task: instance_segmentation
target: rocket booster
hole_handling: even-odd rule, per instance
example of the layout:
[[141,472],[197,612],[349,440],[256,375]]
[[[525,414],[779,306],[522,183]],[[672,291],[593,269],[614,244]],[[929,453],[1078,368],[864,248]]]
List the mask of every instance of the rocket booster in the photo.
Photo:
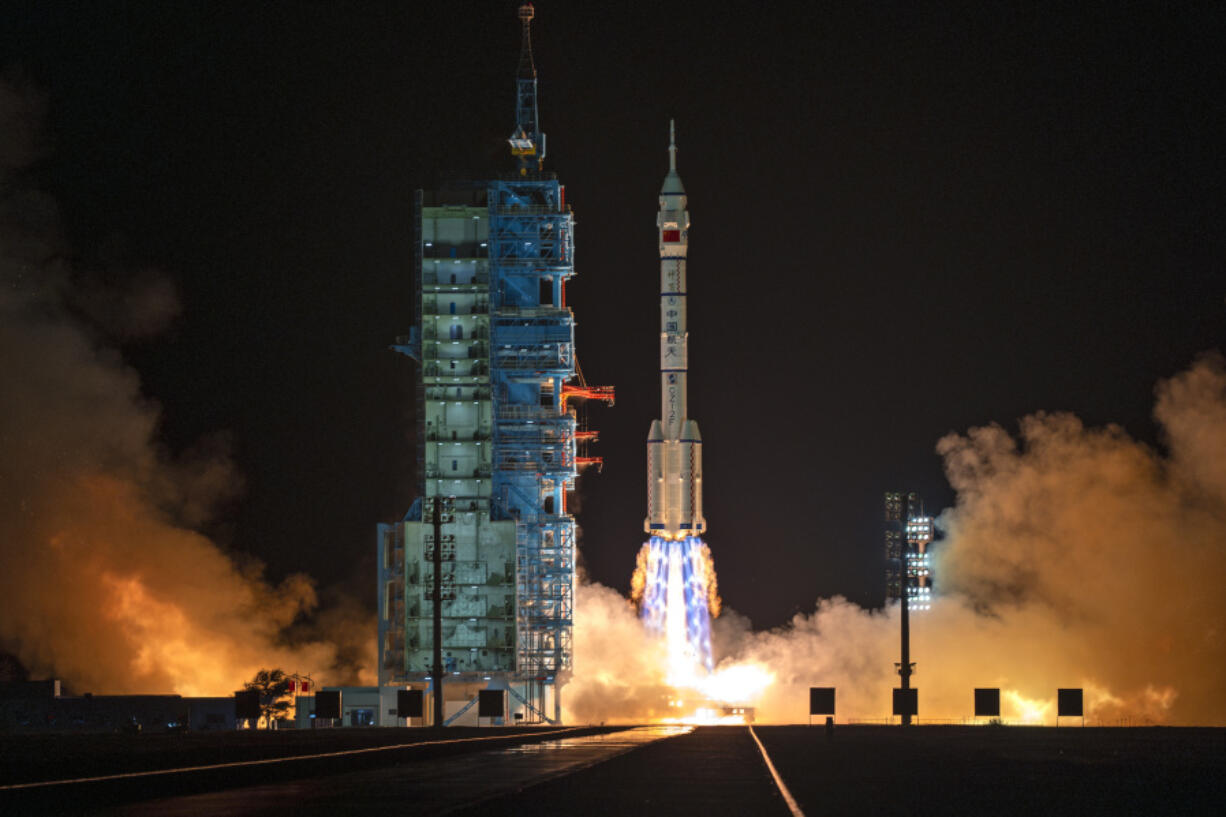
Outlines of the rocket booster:
[[684,188],[676,169],[675,129],[670,119],[669,171],[665,178],[659,195],[658,232],[660,263],[660,299],[661,321],[660,344],[661,418],[652,422],[647,441],[648,511],[644,526],[646,533],[668,539],[678,539],[705,534],[705,521],[702,514],[702,475],[701,438],[697,423],[687,416],[688,349],[686,260],[690,222]]

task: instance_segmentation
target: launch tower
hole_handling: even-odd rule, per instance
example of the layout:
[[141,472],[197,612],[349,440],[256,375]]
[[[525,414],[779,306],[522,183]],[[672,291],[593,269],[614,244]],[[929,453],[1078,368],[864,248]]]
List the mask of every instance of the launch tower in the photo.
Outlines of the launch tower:
[[[592,398],[612,402],[612,389],[576,383],[574,320],[565,300],[565,284],[574,273],[573,216],[556,175],[542,171],[546,140],[537,123],[537,80],[529,33],[534,8],[527,2],[518,9],[524,35],[516,81],[516,121],[508,141],[516,169],[498,178],[416,194],[414,207],[416,315],[412,331],[392,348],[417,360],[417,498],[401,522],[378,525],[379,685],[433,685],[434,605],[439,603],[442,658],[449,724],[474,705],[480,687],[508,689],[511,710],[528,722],[560,720],[559,689],[571,671],[575,560],[575,523],[565,507],[579,469],[600,460],[581,456],[596,433],[579,428],[570,400]],[[437,506],[440,515],[437,542],[432,517]],[[436,564],[440,566],[438,599],[434,594]]]

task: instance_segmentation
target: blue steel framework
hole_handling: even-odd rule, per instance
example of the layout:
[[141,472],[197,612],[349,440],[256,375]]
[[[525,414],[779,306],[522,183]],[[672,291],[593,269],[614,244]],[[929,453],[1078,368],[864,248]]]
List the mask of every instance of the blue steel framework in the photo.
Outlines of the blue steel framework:
[[491,382],[494,404],[494,517],[516,520],[516,667],[519,678],[543,685],[558,683],[571,668],[574,585],[574,519],[565,513],[565,499],[576,478],[575,417],[563,404],[563,384],[575,375],[573,321],[570,310],[561,305],[564,283],[573,273],[573,218],[563,201],[563,189],[555,179],[529,173],[512,179],[492,182],[488,189],[490,234],[491,326]]
[[[540,172],[546,140],[537,123],[535,67],[532,62],[529,23],[533,15],[530,3],[519,10],[524,36],[517,82],[516,129],[508,141],[519,168],[516,174],[483,183],[489,225],[447,249],[454,264],[473,263],[474,273],[459,284],[473,290],[477,310],[483,304],[489,320],[477,320],[475,342],[461,362],[464,385],[455,392],[476,406],[491,402],[492,423],[488,439],[477,426],[472,440],[490,439],[489,462],[479,455],[471,483],[445,479],[429,447],[433,437],[425,418],[433,405],[431,384],[451,383],[453,370],[439,372],[430,355],[422,306],[442,283],[423,270],[423,208],[420,191],[415,206],[417,307],[413,332],[393,348],[418,360],[423,368],[417,391],[419,498],[399,525],[379,525],[380,683],[401,683],[428,680],[428,669],[421,662],[421,626],[433,602],[427,594],[408,599],[428,568],[423,558],[432,554],[432,541],[414,551],[406,542],[416,536],[423,542],[432,535],[422,529],[432,502],[441,501],[449,526],[463,510],[485,517],[486,540],[495,540],[508,522],[514,526],[514,594],[513,669],[495,657],[447,665],[445,670],[465,681],[483,680],[507,688],[525,705],[527,720],[544,719],[551,688],[555,721],[561,714],[557,690],[571,672],[575,569],[575,521],[566,511],[566,498],[582,465],[599,462],[576,454],[576,415],[567,405],[568,396],[612,400],[612,389],[566,386],[577,373],[572,312],[565,306],[565,282],[574,274],[573,219],[556,176]],[[455,588],[443,587],[443,616],[464,626]],[[475,536],[469,559],[496,559],[497,545],[480,544]],[[487,597],[481,624],[501,639],[500,624]],[[457,559],[455,544],[448,555],[444,528],[444,558]],[[450,484],[463,485],[463,495],[448,494]],[[456,562],[450,576],[458,574],[464,562]],[[594,440],[595,433],[584,432],[583,442]],[[474,585],[472,592],[497,593]]]

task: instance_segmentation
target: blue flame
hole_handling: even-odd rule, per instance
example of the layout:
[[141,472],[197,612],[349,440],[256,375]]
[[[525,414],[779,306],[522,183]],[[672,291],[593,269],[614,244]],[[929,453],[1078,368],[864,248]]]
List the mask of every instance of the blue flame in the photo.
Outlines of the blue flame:
[[[713,669],[707,579],[704,558],[705,545],[700,537],[688,537],[683,540],[668,540],[653,535],[647,544],[648,552],[645,586],[641,610],[641,616],[648,629],[659,636],[666,636],[670,598],[684,603],[686,648],[697,664],[709,672]],[[681,583],[680,587],[670,587],[670,583]]]

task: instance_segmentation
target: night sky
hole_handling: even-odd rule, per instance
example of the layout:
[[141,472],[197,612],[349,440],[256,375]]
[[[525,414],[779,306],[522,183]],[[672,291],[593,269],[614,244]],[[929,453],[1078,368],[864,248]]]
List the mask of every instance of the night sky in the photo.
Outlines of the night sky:
[[[626,590],[642,534],[646,429],[658,412],[656,194],[667,166],[667,119],[676,118],[680,169],[690,200],[691,413],[705,435],[706,515],[723,599],[763,628],[837,593],[870,607],[884,598],[879,506],[884,489],[917,489],[934,512],[954,501],[933,447],[942,435],[1043,410],[1070,410],[1091,424],[1117,423],[1154,446],[1153,385],[1226,342],[1225,14],[1217,4],[1040,4],[1022,11],[978,3],[959,8],[723,3],[541,3],[534,31],[548,169],[559,173],[577,217],[577,276],[568,287],[582,368],[590,383],[617,387],[617,406],[588,409],[606,467],[579,480],[582,559],[592,579]],[[110,282],[156,270],[177,286],[182,312],[167,334],[118,346],[164,414],[159,436],[170,456],[226,434],[245,487],[206,531],[228,550],[265,560],[273,579],[298,570],[374,604],[374,523],[399,518],[413,501],[412,362],[386,349],[412,323],[411,204],[414,188],[508,169],[519,36],[515,1],[431,3],[8,3],[0,16],[0,67],[45,91],[50,154],[33,172],[59,203],[77,267]]]

